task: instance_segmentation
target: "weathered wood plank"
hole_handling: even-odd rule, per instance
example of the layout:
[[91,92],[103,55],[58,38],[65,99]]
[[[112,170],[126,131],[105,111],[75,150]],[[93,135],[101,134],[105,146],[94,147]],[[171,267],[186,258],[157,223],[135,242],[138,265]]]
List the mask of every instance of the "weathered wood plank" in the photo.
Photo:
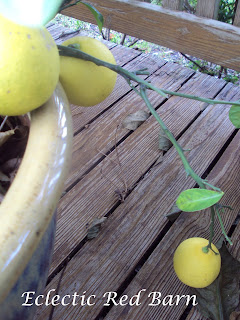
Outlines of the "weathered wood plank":
[[[136,112],[137,110],[146,108],[142,100],[135,92],[132,92],[118,102],[109,110],[98,118],[86,128],[73,138],[73,150],[72,165],[66,183],[66,187],[73,184],[77,180],[78,180],[111,149],[115,147],[116,142],[121,139],[130,132],[127,129],[118,131],[117,140],[115,138],[117,126],[121,125],[121,121],[130,113]],[[194,73],[189,69],[184,69],[175,64],[167,64],[161,68],[158,74],[153,74],[148,80],[158,87],[166,88],[174,90],[176,89],[190,77]],[[152,91],[149,95],[155,107],[165,99],[160,97],[156,92]],[[155,71],[158,66],[155,62],[148,57],[144,64],[147,62],[148,69],[151,71]]]
[[198,0],[197,2],[196,11],[196,15],[212,19],[217,19],[219,6],[220,0]]
[[[146,124],[142,126],[129,137],[125,142],[120,152],[120,161],[125,169],[121,174],[121,168],[117,165],[108,160],[112,158],[116,163],[116,151],[111,153],[102,164],[97,166],[70,191],[61,199],[58,209],[58,229],[56,235],[55,251],[51,271],[58,265],[65,255],[69,253],[74,247],[86,234],[85,224],[90,223],[96,217],[105,215],[118,201],[116,189],[120,190],[124,188],[123,179],[127,181],[128,188],[131,189],[142,175],[154,162],[161,154],[158,148],[157,141],[153,137],[157,137],[159,129],[155,120],[150,117]],[[185,107],[180,107],[183,102],[181,99],[175,99],[164,105],[161,109],[164,114],[164,118],[170,122],[172,112],[171,103],[185,110],[184,116],[176,123],[171,123],[170,127],[174,129],[173,132],[177,135],[192,119],[199,111],[199,104],[195,104],[196,108],[193,114],[189,113],[189,105],[185,103]],[[112,122],[112,129],[107,131],[112,136],[112,140],[106,140],[114,146],[115,140],[116,128],[123,118],[123,116],[116,117],[115,122],[113,122],[113,114],[109,112],[109,116],[104,121],[104,126],[100,123],[99,133],[87,136],[92,143],[95,135],[104,135],[104,139],[108,139],[108,135],[105,136],[105,126]],[[220,84],[217,85],[213,78],[208,77],[209,81],[206,80],[206,76],[202,76],[191,83],[193,87],[192,92],[204,92],[197,88],[202,82],[202,89],[207,91],[211,88],[212,92],[216,92],[221,88]],[[117,112],[118,115],[124,112],[130,113],[129,108],[136,110],[142,109],[142,101],[134,94],[131,98],[131,105]],[[126,134],[127,130],[122,128],[117,131],[118,139]],[[184,75],[173,73],[173,77],[171,81],[177,82],[177,78],[181,79]],[[151,99],[154,104],[159,103],[159,97],[154,94]],[[185,84],[185,90],[190,91],[191,85]],[[190,70],[185,69],[179,68],[188,75]],[[77,228],[76,232],[72,233],[71,228]],[[145,152],[146,149],[152,150],[150,154]],[[93,145],[88,152],[92,153]],[[165,71],[160,69],[163,75]],[[81,170],[80,164],[77,170]],[[82,152],[82,157],[86,152]],[[194,109],[194,103],[191,108]],[[78,155],[76,154],[73,159]],[[80,220],[79,215],[82,217]]]
[[[161,299],[170,294],[174,296],[177,295],[185,295],[189,294],[188,287],[180,283],[174,272],[172,260],[174,252],[179,243],[188,238],[198,236],[207,238],[209,235],[209,226],[210,218],[209,209],[195,214],[189,213],[183,213],[177,220],[164,238],[159,244],[124,293],[131,297],[144,287],[146,291],[141,300],[141,306],[127,307],[117,306],[112,309],[105,319],[107,320],[116,319],[122,319],[124,314],[124,320],[135,320],[139,319],[141,314],[144,314],[144,319],[159,319],[163,320],[174,319],[179,319],[183,312],[186,306],[186,300],[183,300],[179,305],[167,306],[160,305],[156,307],[149,307],[148,303],[152,301],[147,296],[150,292],[155,291],[161,292],[162,296]],[[212,183],[219,186],[225,193],[222,203],[230,205],[234,208],[234,211],[229,211],[224,214],[224,224],[228,232],[239,210],[240,196],[239,192],[235,191],[239,189],[240,170],[239,163],[240,158],[239,154],[240,150],[240,146],[239,141],[240,137],[240,133],[238,133],[210,174],[207,178]],[[240,256],[239,233],[235,233],[233,256],[240,260]],[[204,320],[205,318],[195,311],[193,315],[189,315],[188,320]],[[222,234],[220,226],[216,224],[214,241],[217,241]]]
[[[83,307],[75,309],[70,306],[57,306],[53,318],[57,319],[65,315],[71,318],[94,319],[103,306],[102,294],[107,291],[116,291],[129,273],[133,271],[137,263],[167,222],[164,214],[168,212],[180,191],[195,184],[190,178],[186,178],[186,174],[182,168],[181,162],[172,148],[164,157],[163,162],[154,167],[151,171],[138,185],[124,203],[119,206],[110,217],[98,237],[93,242],[87,242],[77,255],[69,262],[61,283],[60,295],[75,291],[81,292],[86,289],[88,294],[96,294],[98,298],[94,307]],[[225,105],[207,108],[180,139],[181,145],[185,148],[191,148],[188,158],[192,166],[199,174],[203,173],[233,130],[233,127],[227,117],[228,109]],[[236,99],[239,95],[238,88],[228,85],[221,93],[218,98]],[[40,311],[39,319],[46,319],[50,308],[45,308]],[[47,289],[56,288],[57,282],[57,277],[49,285]],[[229,179],[239,178],[239,172],[229,174]],[[189,232],[197,232],[192,222],[188,227]],[[230,159],[230,163],[234,164],[239,162],[239,156]],[[166,247],[169,248],[169,241],[164,248],[166,258],[164,264],[169,258],[169,252],[166,256]],[[181,107],[184,103],[175,107],[179,113],[183,114]],[[204,231],[208,224],[208,220],[203,219]],[[169,270],[164,269],[162,273],[167,276]],[[219,175],[225,177],[222,170]],[[197,219],[197,215],[192,215],[193,219]],[[230,194],[234,194],[230,187]],[[192,111],[189,105],[188,112]],[[176,243],[172,242],[173,246],[171,252]],[[232,196],[230,200],[237,199]],[[184,237],[185,231],[180,235]],[[176,118],[182,118],[177,114]]]
[[236,11],[234,21],[233,23],[234,25],[239,27],[240,25],[240,2],[238,2]]
[[[132,1],[122,0],[94,0],[90,2],[103,14],[105,21],[105,27],[125,33],[184,53],[207,60],[220,65],[240,71],[240,29],[231,25],[210,19],[202,18],[187,13],[168,10],[152,4],[131,0]],[[64,14],[72,16],[78,19],[95,23],[93,16],[89,11],[82,6],[73,6],[65,9]]]
[[170,9],[177,10],[181,11],[183,8],[183,0],[163,0],[162,3],[162,7],[165,8]]
[[[56,233],[55,247],[51,269],[52,272],[63,259],[86,234],[86,225],[91,223],[94,218],[100,216],[104,216],[118,201],[116,190],[124,190],[124,179],[130,191],[139,179],[148,169],[162,154],[159,150],[157,141],[159,126],[152,116],[148,121],[132,134],[125,142],[119,152],[121,167],[116,165],[117,157],[116,151],[111,153],[105,161],[98,165],[60,200],[58,210],[58,227]],[[158,110],[167,124],[176,136],[195,118],[200,111],[202,104],[195,101],[187,101],[180,98],[173,97]],[[223,82],[200,74],[183,86],[181,92],[190,92],[193,94],[199,94],[208,97],[215,94],[222,88]],[[115,142],[114,140],[117,126],[123,118],[117,116],[114,122],[112,113],[109,118],[107,116],[107,124],[112,121],[112,129],[106,131],[112,136],[112,140],[107,140],[114,146]],[[134,108],[134,111],[141,109],[142,103],[137,96],[132,99],[131,109]],[[99,131],[96,135],[105,135],[105,127],[101,125]],[[123,136],[124,128],[122,131],[118,131],[118,138]],[[155,101],[151,100],[155,104],[159,97],[155,96]],[[93,142],[94,135],[88,140]],[[80,153],[84,157],[85,151]],[[78,156],[73,153],[73,158]],[[88,152],[92,152],[93,146]],[[77,170],[81,170],[80,164]],[[150,153],[145,151],[150,149]],[[114,163],[108,159],[113,159]]]

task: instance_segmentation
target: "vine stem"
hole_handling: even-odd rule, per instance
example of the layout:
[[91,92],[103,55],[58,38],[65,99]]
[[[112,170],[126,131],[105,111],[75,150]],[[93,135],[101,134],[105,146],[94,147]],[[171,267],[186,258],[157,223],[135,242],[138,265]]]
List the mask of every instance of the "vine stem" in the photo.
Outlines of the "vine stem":
[[214,206],[211,206],[211,218],[210,231],[209,242],[207,246],[202,248],[202,249],[204,253],[208,253],[209,249],[213,251],[217,256],[219,254],[213,250],[212,246],[212,242],[214,234],[214,229],[215,217],[215,213]]
[[[146,74],[146,70],[144,69],[135,72],[130,72],[119,66],[101,60],[94,57],[75,48],[66,46],[58,45],[59,53],[61,56],[65,56],[70,57],[81,59],[95,63],[96,65],[106,67],[122,76],[136,93],[140,95],[143,100],[151,113],[155,118],[163,130],[167,137],[171,142],[175,148],[182,161],[185,170],[187,174],[193,178],[200,188],[205,189],[206,185],[210,187],[215,190],[219,191],[221,190],[217,188],[208,183],[195,173],[195,172],[190,165],[186,157],[182,148],[178,143],[171,132],[165,124],[152,105],[147,96],[146,89],[150,89],[155,91],[166,98],[170,95],[191,99],[207,103],[208,104],[216,104],[235,105],[240,106],[240,102],[238,101],[233,102],[221,100],[214,100],[200,97],[192,95],[185,94],[164,89],[160,89],[149,83],[136,75]],[[225,231],[224,227],[217,205],[211,206],[211,216],[210,233],[209,242],[208,246],[204,247],[203,250],[206,254],[209,248],[213,251],[211,244],[214,234],[214,226],[215,214],[217,214],[221,227],[223,233],[228,242],[231,244],[231,241],[228,237]],[[130,81],[134,81],[140,85],[139,91]]]
[[233,244],[230,238],[227,236],[224,226],[220,213],[219,209],[219,205],[217,203],[215,206],[217,217],[218,215],[218,219],[222,230],[222,232],[225,238],[228,242],[230,245],[234,245]]
[[160,125],[166,135],[170,141],[171,141],[179,155],[182,161],[184,167],[187,174],[193,178],[199,186],[201,188],[205,188],[204,180],[197,175],[192,168],[188,162],[186,158],[183,150],[165,124],[151,104],[147,96],[145,87],[141,85],[140,92],[141,96],[152,115],[153,115]]
[[61,56],[65,56],[77,58],[92,62],[99,66],[103,66],[108,68],[124,77],[125,79],[129,79],[138,83],[146,86],[147,88],[155,91],[161,95],[167,98],[168,95],[172,95],[190,99],[199,101],[214,105],[216,104],[235,105],[240,106],[240,101],[231,101],[233,102],[222,100],[214,100],[196,96],[168,90],[164,89],[160,89],[156,87],[150,83],[142,79],[132,72],[130,72],[121,67],[122,66],[112,64],[101,60],[94,57],[78,49],[72,48],[66,46],[58,45],[59,53]]
[[[133,89],[136,92],[142,97],[146,104],[148,108],[160,125],[168,138],[172,143],[176,149],[183,163],[186,173],[194,179],[199,186],[201,188],[205,189],[206,184],[210,187],[216,190],[217,188],[209,184],[195,173],[195,172],[191,167],[186,158],[183,150],[158,114],[152,106],[146,94],[146,88],[151,89],[155,91],[165,97],[169,97],[166,95],[175,95],[186,98],[202,101],[208,103],[215,104],[219,103],[226,104],[235,104],[228,101],[222,101],[207,99],[191,95],[184,94],[163,89],[160,89],[154,86],[150,83],[137,76],[137,74],[147,74],[145,69],[140,70],[136,72],[130,72],[121,67],[121,66],[109,63],[94,57],[78,49],[74,48],[74,44],[70,47],[66,46],[58,45],[59,53],[62,56],[72,57],[92,62],[99,66],[103,66],[108,68],[124,77],[127,82]],[[131,81],[134,81],[140,84],[140,92],[132,85]],[[240,105],[240,104],[236,102],[237,105]]]

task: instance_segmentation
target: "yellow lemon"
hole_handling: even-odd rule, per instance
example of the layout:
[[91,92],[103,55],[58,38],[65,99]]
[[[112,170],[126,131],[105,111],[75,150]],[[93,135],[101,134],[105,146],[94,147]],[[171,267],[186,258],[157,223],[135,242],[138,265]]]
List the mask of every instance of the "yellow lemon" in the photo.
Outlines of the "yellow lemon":
[[[109,96],[115,86],[117,74],[105,67],[96,65],[92,62],[70,57],[60,56],[60,81],[69,99],[70,103],[81,106],[92,106],[97,104],[104,100],[108,96]],[[116,64],[114,57],[108,48],[100,41],[89,37],[78,36],[70,39],[64,42],[63,45],[66,46],[78,44],[80,50],[97,58],[113,64]]]
[[11,21],[0,15],[0,106],[0,114],[13,116],[23,114],[38,107],[47,101],[53,92],[59,79],[60,61],[58,50],[56,45],[49,32],[44,27],[34,28],[19,25]]
[[180,244],[175,251],[173,261],[174,265],[174,269],[179,279],[185,284],[191,287],[200,288],[206,287],[212,283],[217,277],[220,271],[221,265],[221,258],[218,250],[212,243],[212,249],[219,254],[215,254],[210,248],[207,253],[203,252],[202,248],[207,246],[209,242],[206,239],[197,237],[187,239]]

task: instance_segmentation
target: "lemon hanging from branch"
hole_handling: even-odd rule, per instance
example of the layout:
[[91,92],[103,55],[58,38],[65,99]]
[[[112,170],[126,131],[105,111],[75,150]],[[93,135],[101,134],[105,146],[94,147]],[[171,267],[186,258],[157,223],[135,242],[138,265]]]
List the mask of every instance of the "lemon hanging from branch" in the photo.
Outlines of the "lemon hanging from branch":
[[179,279],[185,284],[191,287],[198,288],[202,288],[206,287],[212,283],[216,279],[219,274],[221,266],[221,258],[218,250],[214,244],[211,244],[211,250],[208,246],[209,242],[207,239],[197,237],[187,239],[180,243],[175,252],[173,260],[174,265],[174,269]]
[[1,41],[0,52],[0,114],[14,116],[23,114],[36,108],[43,104],[49,99],[53,92],[59,79],[60,60],[57,47],[49,32],[43,27],[30,27],[17,24],[0,15],[0,37]]
[[[72,57],[60,56],[60,81],[64,88],[70,102],[70,103],[81,106],[94,106],[107,98],[110,94],[115,86],[117,75],[115,72],[105,67],[96,65],[92,62],[79,59]],[[70,39],[64,42],[62,46],[71,46],[104,61],[114,64],[116,64],[115,60],[110,50],[100,41],[89,37],[78,36]]]

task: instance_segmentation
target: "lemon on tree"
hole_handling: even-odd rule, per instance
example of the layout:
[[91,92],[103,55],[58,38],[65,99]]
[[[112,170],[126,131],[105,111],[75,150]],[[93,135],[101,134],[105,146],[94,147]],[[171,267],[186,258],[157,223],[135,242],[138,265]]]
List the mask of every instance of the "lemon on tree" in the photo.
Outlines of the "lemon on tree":
[[184,240],[177,248],[174,254],[173,262],[174,264],[174,269],[179,279],[185,284],[192,287],[198,288],[202,288],[206,287],[212,283],[217,277],[220,271],[221,265],[221,258],[218,250],[213,243],[211,245],[214,252],[209,248],[206,253],[206,247],[209,242],[205,238],[195,237]]
[[[60,59],[60,81],[64,88],[70,102],[70,103],[81,106],[92,106],[97,104],[104,100],[108,96],[109,96],[115,86],[117,74],[105,67],[95,65],[93,62],[71,57],[61,56]],[[66,41],[61,45],[68,46],[77,45],[80,50],[106,62],[116,64],[114,57],[108,48],[100,41],[89,37],[81,36],[77,36]]]
[[23,114],[38,107],[47,101],[53,92],[59,79],[60,60],[57,47],[49,32],[43,27],[30,27],[17,24],[0,15],[0,37],[1,41],[0,48],[0,114],[13,116]]

